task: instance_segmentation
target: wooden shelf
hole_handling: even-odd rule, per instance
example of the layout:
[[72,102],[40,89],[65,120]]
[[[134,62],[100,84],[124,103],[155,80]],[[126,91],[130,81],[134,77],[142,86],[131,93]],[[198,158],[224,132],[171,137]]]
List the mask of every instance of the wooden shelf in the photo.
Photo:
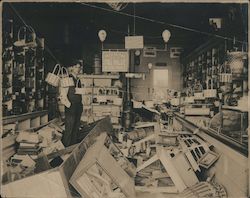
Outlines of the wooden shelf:
[[3,125],[17,122],[21,122],[28,119],[31,119],[37,116],[43,116],[47,114],[49,112],[46,110],[42,111],[35,112],[27,113],[24,114],[11,116],[3,117],[2,121]]
[[79,78],[83,78],[98,79],[119,79],[119,75],[118,74],[114,75],[115,74],[106,75],[108,74],[104,75],[90,75],[82,74],[84,75],[79,75]]
[[97,104],[93,103],[92,102],[92,106],[114,106],[121,107],[121,106],[113,104],[103,104],[95,103]]

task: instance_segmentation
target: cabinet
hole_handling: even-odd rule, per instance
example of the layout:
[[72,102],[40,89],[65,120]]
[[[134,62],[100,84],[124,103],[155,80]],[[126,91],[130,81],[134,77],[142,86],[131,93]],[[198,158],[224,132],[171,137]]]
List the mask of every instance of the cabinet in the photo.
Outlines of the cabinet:
[[111,121],[114,126],[121,126],[121,114],[123,107],[123,93],[120,87],[116,86],[116,84],[119,80],[119,75],[80,75],[79,79],[80,78],[82,85],[85,89],[85,94],[82,96],[84,105],[83,109],[82,120],[88,122],[95,121],[101,119],[106,116],[111,116]]
[[218,87],[219,85],[219,81],[218,77],[219,73],[220,65],[224,62],[225,58],[225,50],[226,52],[225,45],[223,41],[224,40],[215,39],[211,39],[206,43],[201,46],[198,47],[189,54],[185,56],[182,57],[182,62],[184,66],[184,86],[187,87],[195,83],[196,80],[200,81],[203,86],[204,89],[208,88],[207,87],[208,81],[212,82],[214,88]]
[[[7,116],[23,114],[29,112],[40,111],[44,109],[45,88],[44,79],[44,39],[35,37],[35,41],[36,45],[26,45],[30,38],[28,27],[21,26],[16,29],[14,27],[18,26],[11,20],[5,20],[3,27],[3,39],[4,43],[3,48],[3,67],[2,76],[3,74],[2,93],[3,97],[2,100],[3,116]],[[24,34],[23,39],[20,39],[20,34]],[[36,34],[32,31],[33,36]],[[15,44],[18,43],[19,45]]]

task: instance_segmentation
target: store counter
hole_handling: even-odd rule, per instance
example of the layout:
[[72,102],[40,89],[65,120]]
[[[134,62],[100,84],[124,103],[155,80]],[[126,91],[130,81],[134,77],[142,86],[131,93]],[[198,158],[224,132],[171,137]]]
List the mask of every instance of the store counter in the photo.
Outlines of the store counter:
[[248,145],[240,143],[232,138],[229,137],[213,129],[208,127],[208,124],[206,125],[200,123],[207,123],[211,120],[209,118],[205,117],[196,117],[186,116],[182,114],[176,112],[175,115],[175,119],[181,123],[185,128],[191,131],[194,131],[198,129],[202,133],[198,133],[198,135],[205,134],[210,136],[211,137],[233,149],[243,155],[246,156],[248,155],[248,151],[247,146]]
[[175,113],[175,117],[174,118],[176,122],[182,125],[185,129],[193,132],[200,137],[205,140],[209,143],[214,146],[215,153],[219,153],[220,156],[216,164],[209,170],[209,174],[215,174],[215,179],[224,186],[227,190],[228,197],[248,197],[248,185],[249,181],[248,172],[248,160],[247,156],[248,152],[247,145],[241,144],[220,133],[220,134],[216,131],[205,126],[205,127],[200,125],[200,122],[195,121],[179,113]]

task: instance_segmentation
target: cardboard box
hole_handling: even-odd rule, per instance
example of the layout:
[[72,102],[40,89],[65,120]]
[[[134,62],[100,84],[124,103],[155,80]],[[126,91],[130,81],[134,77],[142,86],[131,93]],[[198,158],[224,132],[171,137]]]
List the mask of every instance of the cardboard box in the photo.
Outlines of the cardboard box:
[[94,86],[101,87],[111,87],[111,79],[94,79]]

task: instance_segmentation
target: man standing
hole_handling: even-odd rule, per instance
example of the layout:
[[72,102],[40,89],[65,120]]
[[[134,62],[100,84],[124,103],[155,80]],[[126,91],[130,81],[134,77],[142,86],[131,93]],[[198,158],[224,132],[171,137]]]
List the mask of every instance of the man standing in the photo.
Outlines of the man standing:
[[[66,147],[77,143],[77,137],[79,129],[81,116],[83,110],[82,97],[81,95],[77,94],[75,94],[75,89],[80,71],[81,69],[81,62],[77,60],[76,60],[72,62],[72,66],[69,67],[71,71],[69,76],[73,78],[74,82],[74,86],[71,86],[67,88],[65,88],[64,93],[63,99],[65,107],[65,130],[62,137],[62,142],[64,145]],[[79,83],[79,88],[81,84],[82,83]]]

